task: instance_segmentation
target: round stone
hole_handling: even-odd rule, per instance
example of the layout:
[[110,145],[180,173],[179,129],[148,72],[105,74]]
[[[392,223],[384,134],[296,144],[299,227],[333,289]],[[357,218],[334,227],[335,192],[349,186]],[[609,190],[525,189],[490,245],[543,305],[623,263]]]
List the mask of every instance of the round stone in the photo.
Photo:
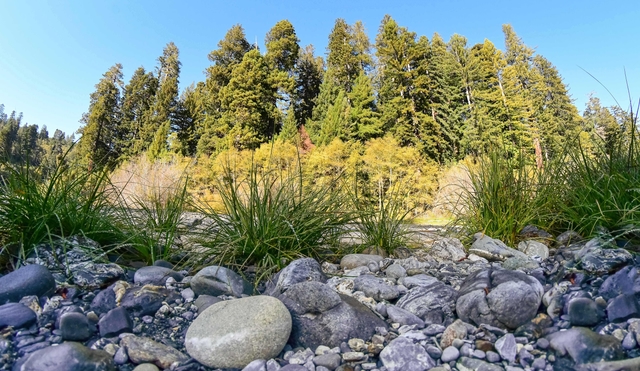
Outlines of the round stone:
[[267,296],[250,297],[220,302],[212,305],[204,311],[196,318],[187,331],[185,339],[185,346],[189,355],[204,365],[215,368],[242,368],[254,360],[275,358],[285,346],[292,329],[292,319],[288,310],[280,300]]
[[459,350],[456,347],[452,346],[448,346],[450,347],[445,348],[442,353],[441,358],[440,358],[443,363],[446,363],[457,360],[459,358],[460,354]]

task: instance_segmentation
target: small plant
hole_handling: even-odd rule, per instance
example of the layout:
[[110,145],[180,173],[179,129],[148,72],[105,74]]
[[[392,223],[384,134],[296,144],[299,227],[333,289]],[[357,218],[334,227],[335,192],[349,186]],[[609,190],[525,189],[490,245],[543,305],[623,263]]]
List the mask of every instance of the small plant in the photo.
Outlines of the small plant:
[[344,211],[344,200],[334,192],[324,188],[308,188],[303,186],[302,174],[283,173],[272,170],[266,170],[261,174],[253,164],[246,178],[237,179],[237,174],[228,168],[216,183],[223,207],[222,213],[218,213],[206,206],[201,206],[200,211],[214,220],[216,229],[214,237],[208,241],[203,241],[203,245],[209,248],[206,254],[212,257],[215,263],[235,267],[241,270],[249,266],[255,266],[258,271],[257,282],[269,274],[285,266],[294,259],[305,257],[320,258],[324,247],[334,242],[344,231],[346,224],[352,220],[351,214]]

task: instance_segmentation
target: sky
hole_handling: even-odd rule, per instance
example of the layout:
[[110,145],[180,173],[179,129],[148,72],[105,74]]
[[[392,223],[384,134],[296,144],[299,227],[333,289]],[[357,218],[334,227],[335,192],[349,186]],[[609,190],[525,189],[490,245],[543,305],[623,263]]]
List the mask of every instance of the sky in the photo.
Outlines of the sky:
[[609,89],[625,109],[629,106],[625,75],[636,103],[640,95],[640,49],[637,44],[640,33],[640,6],[636,0],[503,1],[483,0],[385,0],[340,0],[303,1],[275,0],[247,1],[225,0],[194,1],[142,0],[131,1],[41,0],[0,0],[0,104],[5,104],[5,112],[23,112],[23,123],[46,125],[50,134],[57,128],[71,135],[82,125],[78,122],[89,106],[89,97],[103,73],[117,62],[124,66],[125,84],[139,65],[153,71],[165,45],[172,41],[179,47],[181,64],[180,89],[205,79],[204,70],[210,65],[207,56],[235,23],[243,25],[249,42],[258,42],[264,52],[264,36],[276,22],[287,18],[293,25],[302,45],[313,44],[318,55],[325,55],[328,36],[337,18],[342,18],[351,24],[359,20],[363,22],[373,43],[384,14],[390,14],[400,25],[429,38],[437,31],[446,41],[455,33],[466,36],[470,46],[488,39],[504,50],[503,24],[510,23],[523,42],[554,63],[568,87],[577,107],[582,112],[590,94],[596,94],[607,107],[616,103],[590,73]]

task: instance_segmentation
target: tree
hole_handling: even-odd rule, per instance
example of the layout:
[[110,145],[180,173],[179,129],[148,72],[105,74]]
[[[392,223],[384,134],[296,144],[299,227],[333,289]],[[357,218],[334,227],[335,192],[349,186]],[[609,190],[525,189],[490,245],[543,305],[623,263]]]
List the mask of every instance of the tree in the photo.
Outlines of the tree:
[[153,112],[155,98],[158,87],[158,80],[151,71],[147,73],[143,67],[139,67],[134,73],[129,82],[125,87],[122,103],[122,117],[121,132],[119,136],[122,142],[122,149],[124,158],[129,158],[137,155],[146,150],[152,141],[154,133]]
[[152,121],[155,134],[152,142],[149,148],[149,154],[151,158],[156,158],[161,154],[167,150],[167,141],[169,133],[171,129],[178,129],[175,123],[178,106],[180,64],[179,57],[179,50],[172,41],[163,49],[163,55],[158,58],[159,65],[157,71],[159,84],[154,107],[154,115]]
[[357,140],[362,142],[382,135],[382,123],[375,104],[375,95],[372,82],[363,69],[356,79],[352,91],[347,95],[351,106],[350,110],[349,125],[345,131],[345,139]]
[[350,92],[354,82],[361,70],[368,69],[372,62],[370,51],[370,44],[362,23],[358,21],[354,27],[352,27],[346,23],[344,19],[339,18],[336,21],[333,29],[329,36],[329,40],[327,48],[327,74],[325,78],[331,79],[330,82],[348,92]]
[[591,95],[584,111],[583,114],[585,125],[591,133],[604,141],[606,152],[611,153],[619,141],[622,135],[622,129],[614,116],[608,108],[602,106],[599,99],[595,96]]
[[314,49],[311,44],[299,51],[298,59],[296,64],[295,73],[294,111],[298,126],[304,124],[312,117],[317,98],[320,92],[320,87],[323,81],[324,71],[324,62],[321,57],[314,56]]
[[120,154],[117,146],[118,140],[117,135],[121,119],[120,102],[123,85],[122,78],[122,64],[116,64],[110,68],[96,86],[96,90],[91,94],[89,110],[81,120],[84,124],[78,131],[82,136],[78,147],[79,157],[90,169],[116,165],[115,164]]

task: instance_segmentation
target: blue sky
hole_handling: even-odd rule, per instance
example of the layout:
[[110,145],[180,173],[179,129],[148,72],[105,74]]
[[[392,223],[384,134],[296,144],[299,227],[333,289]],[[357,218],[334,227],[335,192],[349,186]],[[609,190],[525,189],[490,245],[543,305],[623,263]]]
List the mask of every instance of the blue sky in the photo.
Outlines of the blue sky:
[[203,71],[210,63],[206,57],[233,24],[242,24],[250,41],[263,45],[264,35],[278,20],[287,19],[293,23],[302,45],[314,44],[317,54],[324,55],[328,35],[336,18],[344,18],[349,24],[362,19],[373,43],[381,18],[389,13],[399,24],[428,38],[436,31],[447,41],[454,32],[467,37],[470,45],[489,39],[502,49],[504,44],[500,25],[509,22],[528,47],[533,47],[555,65],[569,87],[578,108],[581,112],[590,92],[596,93],[606,106],[615,104],[602,87],[580,68],[587,70],[608,87],[624,107],[628,106],[624,74],[625,67],[633,98],[640,98],[640,49],[637,44],[640,33],[640,7],[636,0],[624,1],[546,1],[411,0],[399,1],[324,0],[311,2],[282,0],[242,1],[167,1],[163,0],[113,1],[84,1],[0,0],[0,104],[5,104],[5,110],[23,112],[26,123],[48,126],[50,134],[57,128],[70,134],[79,128],[81,115],[87,110],[90,94],[103,73],[115,63],[123,63],[126,81],[139,65],[153,71],[164,46],[171,40],[178,46],[182,63],[181,88],[204,79]]

